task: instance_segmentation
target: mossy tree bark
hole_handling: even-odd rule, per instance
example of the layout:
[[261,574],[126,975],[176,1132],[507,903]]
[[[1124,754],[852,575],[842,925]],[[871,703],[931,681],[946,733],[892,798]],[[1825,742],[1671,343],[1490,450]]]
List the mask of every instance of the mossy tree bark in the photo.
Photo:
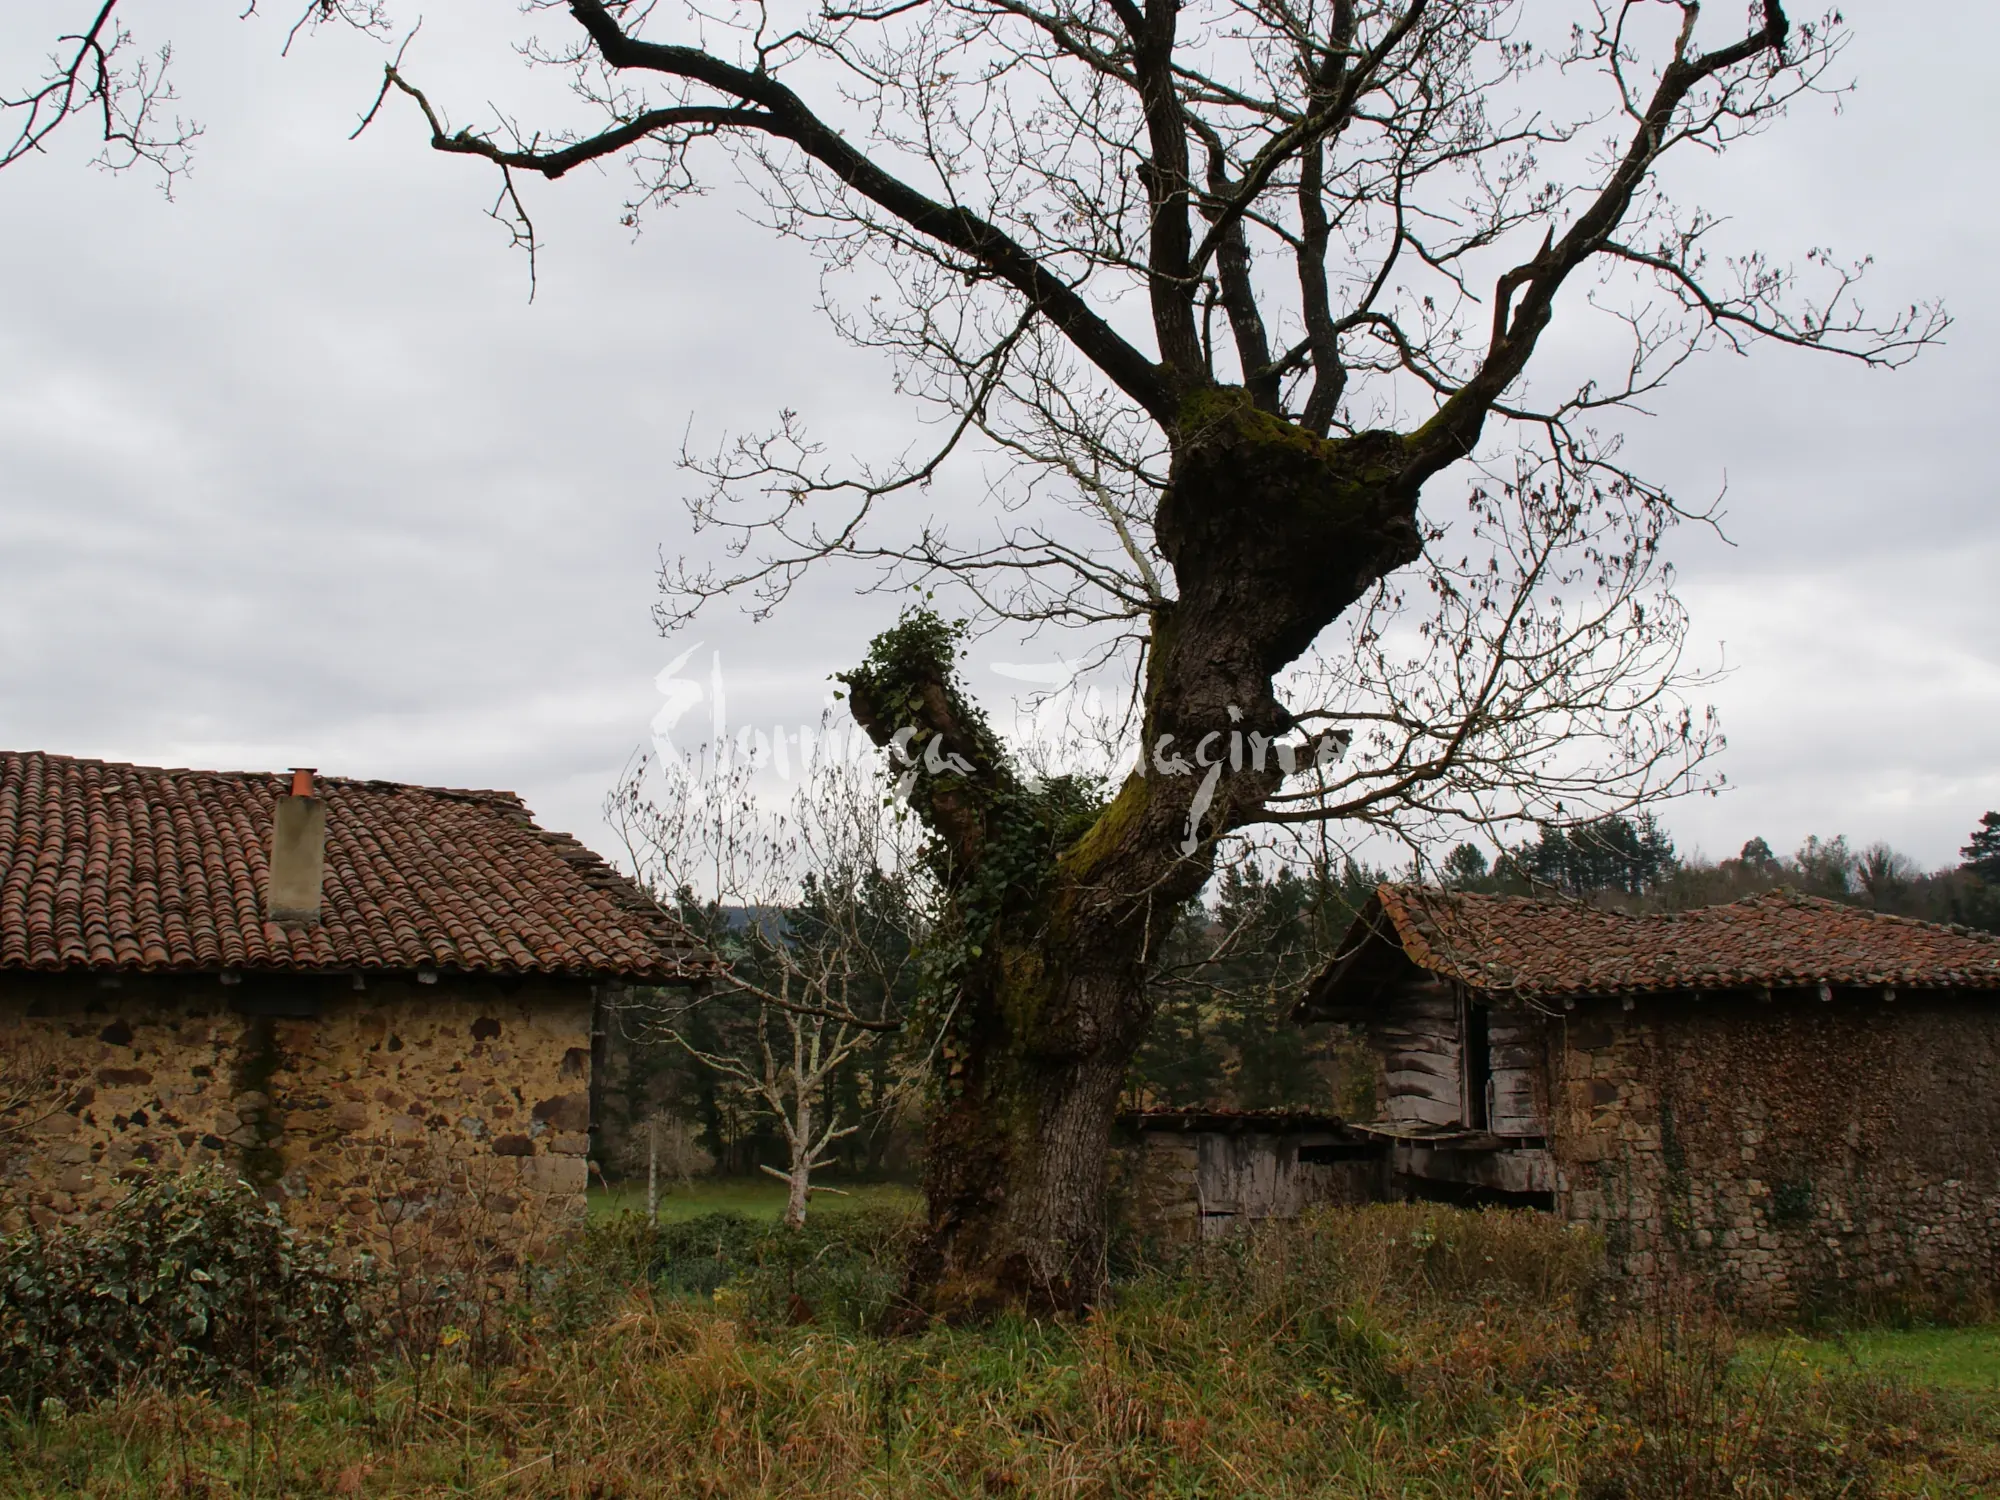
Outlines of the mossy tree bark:
[[845,678],[858,722],[911,765],[914,802],[944,844],[947,874],[963,919],[942,1036],[943,1081],[927,1137],[929,1227],[911,1278],[929,1311],[956,1317],[1004,1305],[1076,1311],[1100,1297],[1105,1279],[1104,1199],[1107,1147],[1124,1072],[1151,1019],[1144,975],[1170,924],[1210,877],[1217,839],[1256,817],[1284,777],[1278,745],[1297,755],[1302,739],[1273,689],[1273,676],[1364,591],[1418,553],[1415,467],[1404,439],[1386,432],[1327,442],[1253,408],[1242,392],[1211,388],[1190,401],[1157,531],[1179,588],[1153,619],[1142,744],[1150,757],[1101,808],[1076,806],[1071,787],[1026,784],[954,681],[952,636],[926,616],[880,636],[868,664]]

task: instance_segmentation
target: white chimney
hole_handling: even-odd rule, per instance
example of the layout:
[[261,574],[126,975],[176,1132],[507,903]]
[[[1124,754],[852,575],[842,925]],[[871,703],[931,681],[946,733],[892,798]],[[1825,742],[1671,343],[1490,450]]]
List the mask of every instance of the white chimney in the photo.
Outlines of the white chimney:
[[294,768],[291,794],[280,798],[276,806],[266,895],[267,917],[277,923],[316,923],[320,920],[324,869],[326,810],[324,800],[314,795],[314,768]]

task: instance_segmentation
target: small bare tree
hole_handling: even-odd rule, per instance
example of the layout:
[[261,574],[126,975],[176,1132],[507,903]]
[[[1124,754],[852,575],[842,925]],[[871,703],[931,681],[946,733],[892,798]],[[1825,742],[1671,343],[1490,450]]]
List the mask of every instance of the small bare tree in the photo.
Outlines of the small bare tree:
[[[791,1227],[802,1226],[812,1193],[842,1191],[811,1182],[813,1172],[827,1164],[833,1145],[861,1128],[858,1122],[845,1122],[829,1107],[816,1120],[815,1101],[825,1098],[831,1081],[859,1048],[864,1034],[845,1023],[792,1010],[779,1010],[784,1036],[774,1048],[772,1034],[773,1004],[761,1001],[756,1007],[755,1055],[749,1058],[695,1047],[679,1030],[671,1032],[696,1060],[723,1076],[740,1081],[778,1123],[788,1147],[788,1163],[783,1169],[762,1162],[758,1169],[787,1183],[789,1192],[782,1222]],[[779,978],[781,1000],[789,997],[790,973]]]
[[[917,963],[915,941],[923,920],[917,898],[915,825],[902,820],[874,771],[834,761],[818,761],[783,810],[771,811],[755,796],[750,767],[690,762],[670,769],[668,796],[650,796],[645,762],[613,793],[607,809],[635,870],[663,899],[678,902],[732,964],[727,976],[696,997],[647,1000],[636,1024],[678,1045],[775,1121],[788,1150],[785,1167],[759,1167],[788,1184],[785,1223],[800,1226],[814,1193],[839,1191],[812,1182],[839,1143],[863,1127],[835,1105],[833,1084],[873,1036],[901,1029]],[[748,1002],[743,1022],[707,1029],[724,1040],[711,1044],[688,1023],[698,1008]]]
[[685,1188],[697,1172],[707,1170],[713,1159],[700,1143],[695,1126],[682,1115],[672,1110],[656,1109],[647,1115],[645,1122],[647,1153],[647,1189],[646,1212],[649,1220],[657,1221],[660,1201],[660,1177],[663,1169]]

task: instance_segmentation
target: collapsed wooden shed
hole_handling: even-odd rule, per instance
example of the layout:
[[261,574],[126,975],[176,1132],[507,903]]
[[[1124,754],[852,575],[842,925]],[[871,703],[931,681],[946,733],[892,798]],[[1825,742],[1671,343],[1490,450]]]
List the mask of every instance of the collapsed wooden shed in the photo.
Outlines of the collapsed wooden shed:
[[1145,1237],[1172,1243],[1214,1238],[1267,1219],[1293,1219],[1313,1204],[1361,1204],[1381,1197],[1382,1149],[1378,1143],[1352,1130],[1337,1116],[1302,1110],[1244,1110],[1201,1108],[1154,1108],[1121,1115],[1116,1183],[1125,1222]]

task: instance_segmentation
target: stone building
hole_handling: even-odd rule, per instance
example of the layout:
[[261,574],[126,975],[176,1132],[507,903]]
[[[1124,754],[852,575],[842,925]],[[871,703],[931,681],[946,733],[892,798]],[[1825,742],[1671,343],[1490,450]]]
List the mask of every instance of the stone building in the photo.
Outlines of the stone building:
[[1293,1218],[1315,1204],[1360,1204],[1380,1195],[1383,1147],[1348,1128],[1340,1118],[1310,1111],[1156,1108],[1121,1115],[1114,1157],[1114,1191],[1119,1219],[1142,1237],[1166,1244],[1184,1244],[1220,1236],[1263,1220]]
[[1307,986],[1297,1019],[1347,1021],[1364,1029],[1378,1064],[1376,1119],[1353,1128],[1384,1142],[1392,1193],[1532,1204],[1602,1229],[1617,1269],[1644,1279],[1676,1268],[1702,1275],[1745,1311],[1783,1313],[1871,1296],[1914,1301],[2000,1286],[2000,939],[1782,892],[1683,913],[1634,917],[1575,904],[1383,885],[1364,907],[1333,962]]
[[623,986],[698,983],[715,965],[643,891],[570,837],[541,830],[515,795],[331,778],[158,769],[32,753],[0,753],[0,1209],[46,1222],[106,1205],[134,1170],[224,1161],[307,1219],[367,1225],[420,1211],[453,1184],[491,1228],[558,1223],[580,1212],[586,1180],[595,1013]]

